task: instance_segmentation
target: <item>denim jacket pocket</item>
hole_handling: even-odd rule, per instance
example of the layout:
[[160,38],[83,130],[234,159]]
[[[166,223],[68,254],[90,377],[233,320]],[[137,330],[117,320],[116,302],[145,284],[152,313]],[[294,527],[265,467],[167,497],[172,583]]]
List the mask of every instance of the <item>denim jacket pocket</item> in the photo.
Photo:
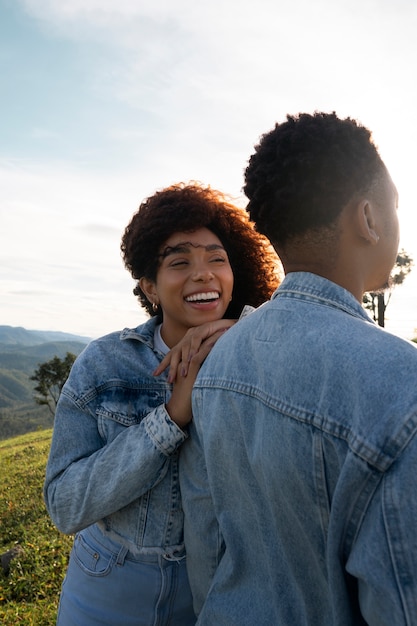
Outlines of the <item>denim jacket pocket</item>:
[[118,387],[108,391],[101,399],[96,409],[98,427],[100,434],[106,441],[110,441],[123,430],[133,425],[139,424],[149,413],[165,401],[165,396],[159,391],[145,389],[127,389],[122,387]]
[[73,547],[73,555],[80,568],[88,574],[94,576],[106,576],[110,572],[116,557],[113,553],[97,543],[89,536],[88,541],[84,533],[80,532],[76,536]]

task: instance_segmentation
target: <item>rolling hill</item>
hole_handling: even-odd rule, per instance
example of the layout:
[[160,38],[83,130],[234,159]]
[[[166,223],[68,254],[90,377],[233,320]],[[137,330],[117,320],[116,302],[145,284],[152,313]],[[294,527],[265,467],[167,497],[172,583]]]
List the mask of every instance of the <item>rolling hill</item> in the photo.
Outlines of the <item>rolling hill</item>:
[[0,440],[42,428],[48,428],[52,426],[53,418],[47,407],[36,405],[33,396],[33,390],[36,383],[29,379],[39,364],[49,360],[56,356],[63,359],[68,351],[77,356],[91,339],[63,332],[28,330],[22,327],[0,326]]

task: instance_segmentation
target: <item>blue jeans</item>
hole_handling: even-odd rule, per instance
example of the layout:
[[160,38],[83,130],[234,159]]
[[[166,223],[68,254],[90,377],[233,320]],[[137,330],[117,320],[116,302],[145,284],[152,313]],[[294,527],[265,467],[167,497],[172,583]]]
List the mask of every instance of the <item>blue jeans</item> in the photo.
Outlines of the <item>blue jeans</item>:
[[58,626],[191,626],[197,621],[192,608],[192,599],[187,577],[185,557],[179,559],[167,558],[162,555],[141,555],[134,557],[123,547],[103,536],[97,528],[93,526],[77,534],[74,543],[66,576],[62,588],[57,622]]

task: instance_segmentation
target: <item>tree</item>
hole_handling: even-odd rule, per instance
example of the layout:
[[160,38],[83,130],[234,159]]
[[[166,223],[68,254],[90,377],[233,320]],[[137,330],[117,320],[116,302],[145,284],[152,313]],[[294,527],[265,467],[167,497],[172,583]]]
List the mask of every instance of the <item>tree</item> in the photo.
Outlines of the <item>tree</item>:
[[391,297],[393,288],[398,285],[402,284],[405,279],[411,271],[413,264],[413,259],[408,255],[404,249],[401,249],[398,255],[390,277],[390,286],[388,290],[366,293],[363,298],[364,307],[373,312],[372,313],[374,321],[378,323],[379,326],[384,327],[385,325],[385,312]]
[[33,374],[30,378],[39,384],[33,390],[39,395],[35,395],[35,402],[40,405],[46,405],[54,416],[59,396],[63,386],[68,377],[71,368],[76,358],[74,354],[67,352],[65,358],[61,359],[56,356],[52,359],[44,363],[40,364]]

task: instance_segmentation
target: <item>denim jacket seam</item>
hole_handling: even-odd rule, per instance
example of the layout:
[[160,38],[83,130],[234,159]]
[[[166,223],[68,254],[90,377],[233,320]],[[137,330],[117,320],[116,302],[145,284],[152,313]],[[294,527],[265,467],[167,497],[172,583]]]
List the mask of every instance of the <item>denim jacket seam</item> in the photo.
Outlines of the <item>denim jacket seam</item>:
[[88,410],[90,414],[96,417],[96,413],[89,406],[93,400],[97,397],[97,389],[91,389],[87,392],[82,394],[77,394],[66,384],[61,391],[61,395],[65,396],[82,411]]
[[349,513],[346,517],[347,521],[345,527],[345,531],[341,541],[344,548],[345,559],[348,557],[355,542],[363,521],[366,515],[373,497],[386,472],[374,469],[366,474],[366,480],[352,505]]
[[371,446],[349,429],[342,426],[337,420],[331,421],[327,418],[303,408],[287,405],[283,401],[266,394],[263,390],[255,386],[236,381],[210,378],[199,378],[195,384],[195,389],[203,388],[222,389],[255,398],[264,405],[302,423],[307,424],[337,439],[345,441],[352,453],[380,472],[387,471],[417,429],[417,413],[412,413],[407,420],[403,420],[401,432],[402,436],[398,441],[393,439],[389,442],[392,449],[389,453]]
[[101,383],[96,386],[85,389],[78,393],[77,393],[67,384],[64,386],[61,393],[75,403],[79,408],[84,409],[92,402],[99,397],[105,391],[109,389],[121,389],[136,390],[140,389],[146,391],[153,391],[161,393],[167,389],[167,385],[164,383],[150,381],[149,383],[142,383],[138,384],[134,382],[127,383],[121,379],[110,379]]
[[[389,531],[392,530],[392,525],[389,520],[387,497],[386,496],[386,482],[383,486],[382,507],[385,534],[389,548],[389,553],[394,573],[395,578],[398,588],[398,594],[401,600],[402,608],[404,614],[407,618],[407,624],[412,624],[409,608],[409,592],[407,584],[407,580],[410,576],[410,570],[408,569],[404,573],[404,560],[399,552],[398,547],[394,545],[393,538]],[[403,571],[400,571],[399,567],[399,563],[403,563]],[[396,532],[394,536],[398,536]],[[399,540],[398,537],[396,544]]]

